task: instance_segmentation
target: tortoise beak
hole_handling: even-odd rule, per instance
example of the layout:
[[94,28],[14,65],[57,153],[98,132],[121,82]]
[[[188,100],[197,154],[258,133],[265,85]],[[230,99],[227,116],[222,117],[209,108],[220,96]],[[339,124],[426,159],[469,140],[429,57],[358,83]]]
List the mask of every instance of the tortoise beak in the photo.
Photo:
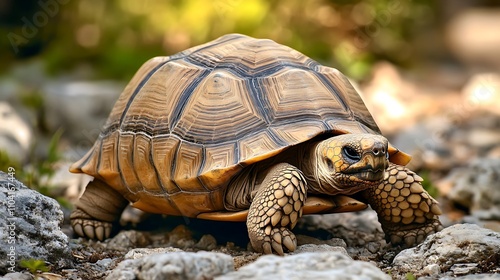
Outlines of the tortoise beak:
[[369,181],[378,181],[383,179],[385,171],[388,166],[388,161],[385,154],[380,153],[376,154],[372,152],[365,152],[362,157],[359,161],[353,164],[343,172],[347,174],[354,175],[362,180]]

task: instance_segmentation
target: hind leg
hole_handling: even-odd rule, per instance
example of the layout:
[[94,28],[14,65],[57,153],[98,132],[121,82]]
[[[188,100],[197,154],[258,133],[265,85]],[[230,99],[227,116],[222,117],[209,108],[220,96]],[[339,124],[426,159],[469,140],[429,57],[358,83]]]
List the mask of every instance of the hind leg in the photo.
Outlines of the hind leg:
[[431,197],[423,188],[421,184],[422,178],[410,170],[400,165],[390,164],[386,177],[382,183],[374,187],[363,192],[363,196],[377,213],[379,220],[386,235],[386,239],[393,244],[404,244],[408,246],[413,246],[421,242],[429,235],[443,229],[438,217],[441,213],[438,202]]
[[76,209],[72,212],[70,217],[72,226],[76,235],[93,239],[103,240],[109,237],[111,234],[113,224],[118,221],[122,212],[129,202],[119,193],[103,182],[97,179],[95,179],[88,184],[84,193],[76,205]]

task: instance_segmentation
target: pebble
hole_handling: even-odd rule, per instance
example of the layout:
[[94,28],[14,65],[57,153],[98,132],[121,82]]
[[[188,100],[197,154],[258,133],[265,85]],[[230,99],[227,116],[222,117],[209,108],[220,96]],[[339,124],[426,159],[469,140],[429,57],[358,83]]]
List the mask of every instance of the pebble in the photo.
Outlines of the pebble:
[[116,236],[109,240],[108,247],[110,249],[121,250],[125,249],[129,249],[139,247],[144,247],[150,244],[150,240],[148,234],[140,231],[132,230],[124,231],[119,232]]

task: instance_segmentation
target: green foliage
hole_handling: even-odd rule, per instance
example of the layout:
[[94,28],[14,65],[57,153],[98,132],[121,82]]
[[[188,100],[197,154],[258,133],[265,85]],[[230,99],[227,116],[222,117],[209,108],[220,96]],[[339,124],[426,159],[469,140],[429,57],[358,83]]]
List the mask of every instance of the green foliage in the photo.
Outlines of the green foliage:
[[[286,1],[246,0],[221,0],[149,1],[121,0],[109,1],[89,0],[85,1],[71,1],[59,7],[60,11],[55,17],[51,17],[42,31],[51,33],[50,41],[45,42],[42,55],[51,73],[61,73],[82,64],[91,65],[97,72],[99,77],[109,77],[129,80],[138,67],[149,58],[161,55],[169,55],[228,33],[241,33],[262,38],[269,38],[298,50],[322,63],[333,66],[350,76],[359,79],[365,77],[374,62],[380,59],[385,59],[401,65],[407,65],[419,60],[426,48],[418,45],[436,29],[430,28],[438,22],[436,3],[430,0],[408,1],[374,0],[344,0],[340,1],[318,0],[311,1],[293,0]],[[14,20],[13,25],[20,25],[8,31],[21,33],[23,21]],[[27,19],[31,18],[35,11],[26,13]],[[4,38],[0,45],[8,45]]]
[[20,96],[20,100],[23,105],[28,108],[34,110],[39,110],[44,107],[43,106],[44,102],[42,94],[39,92],[25,92],[27,93],[22,93]]
[[29,259],[25,260],[21,260],[20,262],[20,266],[29,270],[31,274],[36,274],[40,272],[47,272],[50,270],[49,269],[46,265],[45,261],[37,259]]
[[414,275],[413,273],[409,272],[406,274],[406,279],[409,280],[415,280],[417,279]]
[[21,166],[17,161],[13,161],[5,151],[1,150],[0,151],[0,170],[6,172],[10,169],[8,168],[14,168],[17,172],[17,170],[21,170]]
[[424,180],[422,183],[423,188],[433,197],[435,198],[439,197],[439,189],[433,184],[431,178],[430,180],[430,175],[429,171],[421,171],[423,172],[419,172],[419,174]]

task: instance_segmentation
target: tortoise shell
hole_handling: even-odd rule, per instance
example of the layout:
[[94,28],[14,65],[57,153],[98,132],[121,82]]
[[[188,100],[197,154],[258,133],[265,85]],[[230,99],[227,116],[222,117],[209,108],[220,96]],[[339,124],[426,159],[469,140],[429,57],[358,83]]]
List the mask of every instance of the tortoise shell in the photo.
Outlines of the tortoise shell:
[[[322,134],[367,133],[380,134],[380,130],[358,94],[344,75],[335,69],[323,66],[297,51],[269,40],[258,39],[236,34],[231,34],[168,57],[157,57],[145,62],[121,94],[93,148],[80,160],[72,165],[71,172],[88,174],[103,181],[124,195],[135,207],[150,212],[195,217],[202,213],[224,210],[224,193],[230,179],[245,167],[284,152],[287,148],[310,140]],[[404,165],[410,157],[392,147],[389,152],[391,162]]]

